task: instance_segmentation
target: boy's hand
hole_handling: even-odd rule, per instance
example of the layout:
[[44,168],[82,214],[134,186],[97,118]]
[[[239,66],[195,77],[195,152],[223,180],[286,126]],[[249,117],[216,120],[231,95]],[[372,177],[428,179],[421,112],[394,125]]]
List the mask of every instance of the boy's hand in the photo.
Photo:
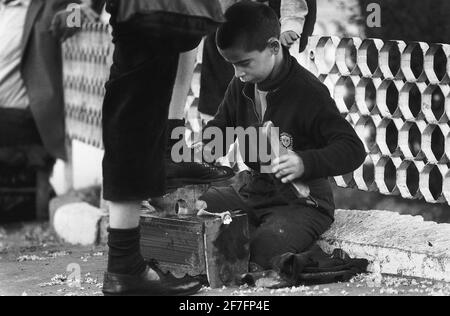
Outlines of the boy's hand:
[[205,162],[209,163],[213,163],[215,162],[215,158],[212,151],[213,151],[213,147],[211,146],[206,145],[202,142],[195,143],[192,147],[194,151],[194,162],[201,163]]
[[273,174],[275,174],[276,178],[281,179],[282,183],[289,183],[301,177],[305,172],[304,168],[304,164],[302,158],[293,151],[289,151],[288,154],[282,156],[274,160],[273,163],[274,166],[272,170]]
[[290,48],[300,37],[296,32],[292,31],[286,31],[281,34],[280,40],[282,45],[288,48]]

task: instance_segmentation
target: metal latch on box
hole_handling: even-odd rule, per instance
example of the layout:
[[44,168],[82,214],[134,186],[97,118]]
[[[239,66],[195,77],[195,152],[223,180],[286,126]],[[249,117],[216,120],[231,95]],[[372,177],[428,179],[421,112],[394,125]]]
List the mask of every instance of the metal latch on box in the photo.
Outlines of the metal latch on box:
[[223,224],[228,225],[232,223],[232,215],[229,211],[221,213],[214,213],[206,211],[207,207],[208,207],[206,202],[201,200],[197,200],[195,203],[195,209],[193,213],[188,207],[186,202],[186,204],[181,201],[179,201],[178,206],[178,210],[177,214],[180,216],[190,216],[195,214],[199,217],[214,217],[219,218],[221,219]]

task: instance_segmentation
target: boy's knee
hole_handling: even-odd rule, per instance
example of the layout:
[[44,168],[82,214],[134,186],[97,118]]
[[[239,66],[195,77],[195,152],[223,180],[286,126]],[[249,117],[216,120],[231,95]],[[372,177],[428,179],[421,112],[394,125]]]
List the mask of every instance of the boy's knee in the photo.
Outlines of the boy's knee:
[[298,228],[294,229],[288,225],[284,225],[279,223],[272,225],[265,225],[256,230],[251,239],[250,245],[251,261],[266,269],[271,269],[273,260],[276,257],[289,252],[296,253],[300,253],[306,251],[313,243],[315,241],[314,236]]

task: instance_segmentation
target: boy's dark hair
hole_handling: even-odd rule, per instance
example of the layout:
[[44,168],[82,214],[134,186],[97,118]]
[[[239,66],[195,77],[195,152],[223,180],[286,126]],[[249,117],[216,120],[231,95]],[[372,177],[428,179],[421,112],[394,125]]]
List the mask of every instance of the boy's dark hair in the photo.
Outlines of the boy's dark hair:
[[219,48],[223,50],[238,45],[247,51],[255,51],[253,50],[263,51],[267,46],[268,40],[273,37],[280,38],[281,28],[277,15],[274,10],[264,4],[248,1],[244,1],[235,4],[228,9],[225,14],[226,22],[219,27],[216,37],[216,43]]

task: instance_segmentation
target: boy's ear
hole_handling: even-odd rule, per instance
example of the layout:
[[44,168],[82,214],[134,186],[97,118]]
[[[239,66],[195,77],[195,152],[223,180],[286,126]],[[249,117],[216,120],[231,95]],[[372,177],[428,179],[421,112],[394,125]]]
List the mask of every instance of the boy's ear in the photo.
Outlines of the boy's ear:
[[281,49],[281,44],[279,40],[274,37],[268,40],[268,46],[272,51],[275,55],[277,55]]

